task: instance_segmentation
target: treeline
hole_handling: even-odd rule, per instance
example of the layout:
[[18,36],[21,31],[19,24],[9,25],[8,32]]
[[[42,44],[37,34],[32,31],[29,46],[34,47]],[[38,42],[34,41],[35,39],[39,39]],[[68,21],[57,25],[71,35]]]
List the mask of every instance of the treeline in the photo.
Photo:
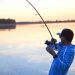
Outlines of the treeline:
[[[68,23],[75,22],[75,20],[57,20],[53,21],[45,21],[45,23]],[[44,22],[40,21],[27,21],[23,22],[16,22],[16,24],[42,24]]]
[[[75,20],[56,20],[54,21],[45,21],[45,23],[62,23],[71,22],[75,22]],[[36,22],[31,22],[34,23],[44,23],[42,21],[38,21]]]
[[0,24],[12,24],[17,22],[13,19],[0,19]]

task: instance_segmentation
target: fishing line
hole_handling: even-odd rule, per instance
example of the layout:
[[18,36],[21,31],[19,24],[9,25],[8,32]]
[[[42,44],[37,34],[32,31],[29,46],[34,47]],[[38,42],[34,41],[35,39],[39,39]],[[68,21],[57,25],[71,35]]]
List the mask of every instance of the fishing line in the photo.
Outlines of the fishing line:
[[42,20],[46,27],[52,39],[53,37],[46,23],[43,18],[38,11],[31,3],[32,2],[30,2],[27,0],[26,0],[35,10],[39,16]]

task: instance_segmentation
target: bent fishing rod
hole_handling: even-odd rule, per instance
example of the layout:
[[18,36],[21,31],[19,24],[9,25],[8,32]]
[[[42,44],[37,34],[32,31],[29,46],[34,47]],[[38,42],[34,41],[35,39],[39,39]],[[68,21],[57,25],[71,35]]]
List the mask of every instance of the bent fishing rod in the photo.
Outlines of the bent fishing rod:
[[[27,0],[26,0],[34,9],[37,13],[45,25],[52,39],[53,39],[53,37],[46,23],[43,18],[38,11],[31,3],[32,2],[30,2]],[[49,41],[46,41],[45,45],[46,43],[48,46]],[[56,44],[54,44],[56,49],[57,49],[57,48]]]
[[42,20],[46,27],[52,39],[53,37],[46,23],[43,18],[38,11],[31,3],[32,2],[30,2],[27,0],[26,0],[35,10],[39,16]]

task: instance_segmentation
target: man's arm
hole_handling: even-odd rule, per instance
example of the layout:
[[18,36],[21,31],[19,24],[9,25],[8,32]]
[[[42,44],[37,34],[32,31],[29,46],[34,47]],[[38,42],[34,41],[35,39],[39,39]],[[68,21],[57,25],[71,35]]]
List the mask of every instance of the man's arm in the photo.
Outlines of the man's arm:
[[[66,70],[64,69],[69,68],[73,61],[74,57],[74,52],[71,48],[67,49],[67,47],[64,51],[63,58],[62,60],[61,57],[58,56],[56,60],[58,61],[56,61],[57,65],[61,68],[59,69]],[[66,50],[66,51],[65,52],[65,50]]]
[[49,52],[53,57],[54,59],[57,55],[53,49],[48,46],[46,48],[47,52]]

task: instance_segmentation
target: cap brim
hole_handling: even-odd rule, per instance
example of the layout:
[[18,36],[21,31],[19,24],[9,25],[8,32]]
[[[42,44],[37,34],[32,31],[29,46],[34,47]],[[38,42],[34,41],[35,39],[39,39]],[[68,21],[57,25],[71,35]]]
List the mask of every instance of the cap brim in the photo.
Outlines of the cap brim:
[[61,34],[62,33],[58,33],[56,34],[60,36]]

